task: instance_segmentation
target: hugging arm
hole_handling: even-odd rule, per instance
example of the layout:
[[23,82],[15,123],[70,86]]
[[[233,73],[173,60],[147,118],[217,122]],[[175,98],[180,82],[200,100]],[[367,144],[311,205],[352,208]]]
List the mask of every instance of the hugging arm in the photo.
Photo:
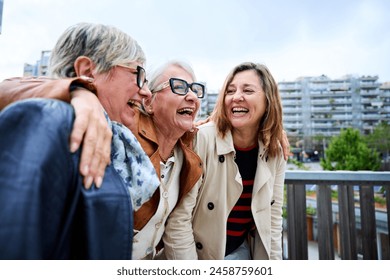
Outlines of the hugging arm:
[[291,152],[290,151],[290,144],[288,139],[287,134],[285,130],[283,130],[283,135],[281,140],[280,138],[281,147],[282,145],[283,155],[285,160],[288,160],[288,156],[289,156]]
[[[30,98],[49,98],[61,100],[65,102],[71,103],[74,108],[76,117],[73,129],[69,139],[71,152],[74,152],[80,148],[81,143],[83,143],[83,147],[80,165],[80,172],[84,177],[84,184],[88,189],[93,181],[99,187],[104,174],[105,168],[110,162],[110,156],[112,132],[109,128],[103,112],[103,109],[97,97],[92,92],[96,90],[93,85],[87,81],[81,78],[53,79],[41,77],[43,78],[17,78],[7,79],[0,83],[0,110],[14,102]],[[74,88],[72,92],[69,89]]]

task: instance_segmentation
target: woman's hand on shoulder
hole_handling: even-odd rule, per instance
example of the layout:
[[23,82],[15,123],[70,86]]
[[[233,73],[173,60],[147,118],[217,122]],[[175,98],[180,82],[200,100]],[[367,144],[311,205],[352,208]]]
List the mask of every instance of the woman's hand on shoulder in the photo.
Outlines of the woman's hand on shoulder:
[[285,161],[286,160],[288,160],[288,158],[291,154],[290,148],[290,144],[288,139],[287,134],[285,130],[283,130],[283,135],[281,141],[280,140],[282,148]]
[[110,159],[112,135],[112,131],[109,127],[101,104],[96,95],[86,89],[78,88],[72,91],[72,96],[71,103],[75,111],[75,120],[72,132],[70,138],[70,148],[71,152],[77,151],[80,147],[82,142],[83,146],[80,162],[80,172],[84,177],[84,185],[86,189],[90,188],[93,182],[95,183],[96,187],[100,187],[103,179],[106,166],[110,164]]

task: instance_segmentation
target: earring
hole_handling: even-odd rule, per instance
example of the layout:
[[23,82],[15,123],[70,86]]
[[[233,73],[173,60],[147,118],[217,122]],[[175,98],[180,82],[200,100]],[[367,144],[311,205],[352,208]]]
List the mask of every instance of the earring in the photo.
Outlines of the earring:
[[94,78],[83,75],[81,75],[80,78],[90,83],[93,83],[94,82]]

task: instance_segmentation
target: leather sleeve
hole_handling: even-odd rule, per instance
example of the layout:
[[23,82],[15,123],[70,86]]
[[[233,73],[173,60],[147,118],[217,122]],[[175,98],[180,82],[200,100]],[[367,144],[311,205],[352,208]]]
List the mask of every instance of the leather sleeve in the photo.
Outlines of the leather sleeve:
[[26,78],[17,77],[13,78],[7,79],[0,83],[0,110],[12,103],[21,100],[29,98],[48,98],[61,100],[69,103],[71,98],[70,93],[70,87],[73,86],[83,87],[95,93],[96,93],[96,90],[92,83],[86,79],[80,77],[60,79],[53,79],[45,77],[30,77]]

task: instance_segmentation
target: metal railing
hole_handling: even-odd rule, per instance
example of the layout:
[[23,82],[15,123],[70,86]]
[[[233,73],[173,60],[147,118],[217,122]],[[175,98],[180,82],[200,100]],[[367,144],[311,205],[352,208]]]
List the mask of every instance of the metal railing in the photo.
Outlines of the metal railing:
[[[316,197],[315,201],[317,224],[317,239],[319,260],[330,260],[335,259],[335,248],[337,243],[339,257],[346,260],[363,259],[390,259],[390,237],[389,233],[390,215],[390,172],[350,171],[307,171],[287,170],[285,181],[287,190],[286,194],[287,226],[287,254],[286,259],[295,260],[304,260],[308,259],[307,215],[306,210],[308,203],[306,196],[307,185],[315,185]],[[380,213],[375,209],[374,192],[374,186],[381,186],[386,202],[386,208]],[[379,213],[381,216],[381,226],[384,231],[379,236],[377,222]],[[332,201],[331,192],[337,189],[337,199]]]

